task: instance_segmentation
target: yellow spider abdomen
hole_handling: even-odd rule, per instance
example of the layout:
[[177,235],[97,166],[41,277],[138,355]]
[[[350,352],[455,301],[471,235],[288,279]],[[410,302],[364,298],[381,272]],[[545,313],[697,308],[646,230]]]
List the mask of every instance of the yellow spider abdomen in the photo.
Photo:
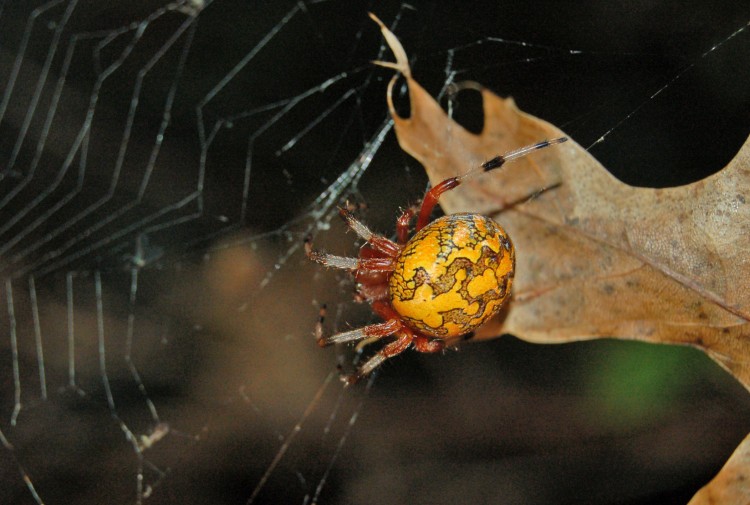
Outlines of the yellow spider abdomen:
[[425,335],[441,338],[454,337],[471,332],[497,314],[509,296],[515,268],[515,255],[513,246],[506,232],[490,218],[476,214],[455,214],[439,218],[427,225],[410,239],[396,260],[395,269],[389,281],[390,304],[409,327]]

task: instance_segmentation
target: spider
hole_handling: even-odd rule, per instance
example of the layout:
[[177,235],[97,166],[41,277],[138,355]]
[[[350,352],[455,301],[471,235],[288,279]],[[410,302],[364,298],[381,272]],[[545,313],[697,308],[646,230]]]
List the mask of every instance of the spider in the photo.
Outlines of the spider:
[[[359,341],[362,346],[390,336],[396,337],[364,363],[346,382],[350,384],[367,375],[388,359],[401,353],[411,346],[418,352],[435,353],[445,349],[446,340],[470,334],[499,312],[510,296],[515,269],[515,250],[506,232],[491,218],[478,214],[462,213],[443,216],[430,222],[430,216],[441,195],[457,186],[471,173],[446,179],[426,192],[418,212],[415,206],[404,210],[396,222],[396,242],[374,233],[354,217],[349,210],[341,208],[340,213],[350,228],[365,241],[357,258],[337,256],[315,250],[309,237],[305,241],[305,250],[309,259],[325,266],[351,271],[357,283],[356,300],[369,302],[373,311],[385,321],[325,337],[320,326],[316,331],[319,346]],[[568,139],[561,137],[516,149],[485,162],[480,168],[483,172],[499,168],[509,161],[525,156],[533,151],[564,142]],[[415,234],[410,238],[410,222],[416,216]]]

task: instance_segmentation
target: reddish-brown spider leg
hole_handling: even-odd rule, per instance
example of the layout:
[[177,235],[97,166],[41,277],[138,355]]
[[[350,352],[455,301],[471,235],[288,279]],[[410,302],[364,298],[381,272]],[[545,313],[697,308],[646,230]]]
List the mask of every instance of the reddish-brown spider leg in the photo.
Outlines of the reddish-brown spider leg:
[[426,353],[434,353],[442,351],[445,347],[445,343],[442,339],[430,338],[429,337],[417,334],[414,338],[414,349],[419,352]]
[[397,220],[396,231],[398,243],[402,245],[406,244],[409,238],[409,223],[416,213],[416,208],[412,206],[403,211]]
[[[473,170],[463,176],[446,179],[438,184],[428,191],[423,200],[419,213],[416,226],[416,231],[420,230],[429,223],[431,214],[441,195],[447,191],[454,189],[461,184],[462,179],[477,172]],[[539,149],[562,143],[569,140],[565,137],[542,141],[532,145],[525,146],[498,156],[484,163],[480,167],[480,171],[485,172],[502,167],[505,163],[525,156]]]
[[322,304],[319,310],[319,316],[318,321],[315,326],[314,333],[315,340],[319,342],[323,339],[323,326],[325,319],[327,311],[327,304]]
[[381,338],[391,335],[395,333],[403,328],[403,324],[400,319],[392,319],[383,323],[379,323],[366,326],[352,330],[338,333],[328,337],[318,339],[318,344],[322,347],[333,344],[352,342],[366,339]]
[[348,226],[363,239],[374,249],[382,253],[387,257],[394,258],[398,256],[401,251],[401,247],[392,241],[382,236],[375,234],[359,221],[346,209],[340,208],[339,211],[341,216],[345,219]]
[[319,345],[324,346],[336,343],[343,343],[361,340],[368,343],[393,334],[398,334],[399,338],[383,347],[379,352],[369,359],[352,375],[345,378],[345,382],[349,385],[354,383],[371,372],[387,359],[406,350],[412,341],[413,333],[408,328],[404,326],[400,319],[392,319],[382,323],[374,324],[353,330],[336,334],[326,338],[322,338],[318,340]]
[[369,284],[371,283],[362,282],[357,285],[357,291],[354,298],[356,302],[361,303],[367,301],[371,302],[388,300],[389,296],[388,284],[384,282]]
[[398,339],[388,344],[370,358],[352,375],[346,378],[346,383],[350,385],[356,382],[363,377],[369,374],[386,360],[399,354],[406,350],[412,342],[414,335],[412,331],[406,327],[402,327],[398,334]]
[[430,216],[441,195],[445,192],[455,188],[460,184],[460,179],[457,177],[452,177],[441,182],[429,190],[424,197],[420,210],[415,230],[419,231],[430,222]]
[[312,245],[312,239],[307,237],[304,244],[306,255],[310,260],[321,264],[327,267],[353,271],[370,271],[374,272],[381,271],[393,271],[393,263],[392,259],[387,257],[355,258],[332,255],[315,250]]

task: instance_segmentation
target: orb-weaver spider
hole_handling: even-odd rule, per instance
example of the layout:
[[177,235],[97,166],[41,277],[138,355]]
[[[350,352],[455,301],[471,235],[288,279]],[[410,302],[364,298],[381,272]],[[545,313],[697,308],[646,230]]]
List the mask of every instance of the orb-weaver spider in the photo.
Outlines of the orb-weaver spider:
[[[425,194],[418,213],[414,207],[407,208],[397,220],[395,242],[372,232],[346,209],[339,209],[348,226],[365,241],[357,258],[337,256],[315,251],[309,238],[305,241],[306,255],[312,260],[325,266],[352,271],[357,283],[357,300],[370,302],[372,310],[385,321],[325,337],[318,331],[318,345],[361,341],[367,343],[392,335],[396,337],[362,365],[346,382],[351,383],[368,374],[389,358],[398,355],[412,345],[418,352],[433,353],[445,348],[445,339],[469,334],[497,314],[510,296],[515,267],[515,253],[511,240],[503,229],[489,217],[468,213],[447,215],[430,222],[430,216],[441,195],[457,187],[471,172],[463,176],[449,178],[436,185]],[[564,142],[568,139],[563,137],[527,146],[496,157],[480,165],[483,172],[499,168],[507,162],[524,156],[536,150]],[[416,214],[415,236],[409,238],[409,223]]]

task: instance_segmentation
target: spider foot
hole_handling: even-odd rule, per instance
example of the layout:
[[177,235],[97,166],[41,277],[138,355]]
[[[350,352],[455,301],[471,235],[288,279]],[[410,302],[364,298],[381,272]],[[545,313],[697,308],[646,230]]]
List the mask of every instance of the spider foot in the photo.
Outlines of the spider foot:
[[343,374],[339,377],[346,387],[356,384],[357,382],[371,373],[386,360],[389,358],[381,353],[378,353],[371,358],[361,367],[355,372],[348,375]]
[[352,385],[359,381],[363,377],[358,373],[348,374],[344,373],[343,367],[340,363],[336,367],[339,373],[339,378],[346,388],[347,387]]
[[323,326],[327,312],[327,304],[322,304],[319,310],[319,316],[318,321],[315,326],[313,334],[316,340],[316,342],[320,343],[320,341],[324,339],[324,328]]
[[360,374],[355,373],[355,374],[346,375],[342,375],[341,374],[340,379],[346,388],[353,385],[357,383],[362,377]]

